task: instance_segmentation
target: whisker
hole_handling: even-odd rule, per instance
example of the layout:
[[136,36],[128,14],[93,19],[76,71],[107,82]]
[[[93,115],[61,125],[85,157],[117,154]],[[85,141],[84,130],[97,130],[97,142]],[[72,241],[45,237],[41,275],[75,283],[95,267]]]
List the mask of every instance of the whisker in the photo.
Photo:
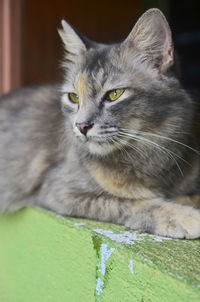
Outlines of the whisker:
[[138,153],[140,156],[143,155],[143,159],[145,155],[143,151],[140,149],[134,146],[128,142],[124,140],[123,139],[118,137],[118,139],[124,146],[128,146],[129,147]]
[[[135,136],[139,139],[141,139],[150,143],[154,145],[163,149],[172,154],[187,164],[191,166],[190,163],[180,156],[178,155],[174,152],[170,150],[163,146],[161,146],[161,145],[147,139],[141,136],[139,136],[135,135],[134,138]],[[132,134],[124,132],[121,132],[128,135],[129,136],[133,135]]]
[[135,130],[123,128],[120,129],[122,130],[129,131],[134,133],[136,134],[138,133],[143,135],[155,137],[170,141],[176,143],[185,147],[191,150],[199,155],[200,155],[200,152],[197,150],[191,147],[190,146],[183,143],[174,139],[168,137],[153,133],[140,131],[139,130]]
[[113,134],[112,135],[117,133],[116,130],[105,130],[107,131],[102,131],[98,133],[102,136],[105,136],[109,134]]
[[119,138],[119,136],[122,137],[125,137],[120,134],[118,134],[118,139],[127,146],[134,150],[138,153],[140,154],[138,155],[142,155],[144,159],[146,156],[147,155],[143,152],[145,151],[143,151],[139,148],[135,146],[129,142],[125,140],[124,140],[121,138]]
[[113,142],[119,146],[118,150],[119,149],[123,154],[123,152],[128,156],[132,163],[133,159],[134,160],[128,152],[123,146],[122,144],[118,143],[118,141],[116,141],[113,137]]
[[186,161],[179,156],[173,152],[162,146],[143,137],[132,134],[131,134],[124,132],[120,131],[119,133],[124,137],[128,137],[127,136],[132,138],[136,140],[137,141],[143,142],[143,143],[147,142],[146,143],[154,146],[162,152],[166,153],[173,159],[177,166],[182,176],[184,176],[179,164],[178,163],[177,161],[172,154],[173,154],[179,158],[187,163]]

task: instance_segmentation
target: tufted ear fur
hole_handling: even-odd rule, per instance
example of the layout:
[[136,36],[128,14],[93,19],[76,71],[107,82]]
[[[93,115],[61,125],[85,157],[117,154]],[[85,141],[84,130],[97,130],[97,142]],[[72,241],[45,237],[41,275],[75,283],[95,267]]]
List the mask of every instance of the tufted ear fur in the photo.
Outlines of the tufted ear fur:
[[129,35],[123,43],[130,45],[128,46],[136,48],[143,62],[146,62],[160,73],[165,73],[168,69],[174,62],[173,49],[173,45],[170,28],[166,19],[162,12],[158,9],[150,9],[143,14],[139,19]]
[[65,46],[66,51],[71,54],[75,55],[79,55],[85,51],[86,51],[86,46],[83,41],[79,36],[75,30],[71,27],[69,23],[68,23],[64,20],[61,21],[61,22],[63,29],[59,29],[58,31],[61,38]]

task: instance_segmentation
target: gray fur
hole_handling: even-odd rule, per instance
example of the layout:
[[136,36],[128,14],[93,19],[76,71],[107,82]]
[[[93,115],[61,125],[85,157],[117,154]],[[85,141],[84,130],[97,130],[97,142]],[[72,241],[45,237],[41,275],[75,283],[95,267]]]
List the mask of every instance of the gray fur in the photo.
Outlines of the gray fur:
[[[173,63],[173,48],[170,29],[165,18],[159,10],[153,9],[148,11],[142,16],[125,41],[119,44],[109,45],[97,44],[80,35],[63,20],[63,29],[59,31],[66,50],[63,66],[65,73],[63,85],[23,89],[15,91],[3,97],[0,103],[0,212],[12,211],[25,206],[37,206],[47,208],[60,214],[93,219],[121,224],[133,229],[178,238],[200,238],[200,211],[191,206],[192,198],[199,194],[199,159],[194,132],[194,113],[193,104],[190,98],[173,75],[170,69]],[[109,102],[107,96],[109,91],[119,88],[126,88],[119,100]],[[86,136],[79,131],[77,123],[91,126]],[[79,95],[79,104],[72,103],[67,95],[72,92]],[[190,198],[190,206],[185,202]]]

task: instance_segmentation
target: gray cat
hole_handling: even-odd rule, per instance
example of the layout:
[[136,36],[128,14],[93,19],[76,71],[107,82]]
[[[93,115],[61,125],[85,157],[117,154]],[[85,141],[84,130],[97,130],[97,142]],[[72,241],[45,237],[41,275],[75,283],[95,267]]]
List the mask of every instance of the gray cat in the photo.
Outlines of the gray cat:
[[199,187],[200,161],[194,134],[194,112],[193,103],[171,71],[174,64],[173,47],[169,26],[163,14],[157,9],[150,9],[140,18],[127,38],[122,43],[110,45],[98,44],[90,41],[76,31],[64,21],[62,23],[63,29],[59,31],[66,50],[63,65],[65,75],[62,87],[54,86],[35,88],[27,88],[15,91],[3,97],[0,102],[0,212],[14,211],[24,206],[43,207],[63,215],[70,215],[76,217],[83,217],[120,224],[132,229],[175,238],[199,238],[200,234]]

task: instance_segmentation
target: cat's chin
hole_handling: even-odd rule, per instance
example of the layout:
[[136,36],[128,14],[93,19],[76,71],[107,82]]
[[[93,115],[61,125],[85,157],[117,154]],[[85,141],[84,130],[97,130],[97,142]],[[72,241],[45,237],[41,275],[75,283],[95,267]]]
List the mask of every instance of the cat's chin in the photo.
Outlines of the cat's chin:
[[94,142],[89,141],[88,143],[87,141],[87,147],[90,153],[96,155],[100,156],[104,156],[111,153],[116,150],[116,146],[114,144],[106,143],[108,142],[104,143],[100,143]]

